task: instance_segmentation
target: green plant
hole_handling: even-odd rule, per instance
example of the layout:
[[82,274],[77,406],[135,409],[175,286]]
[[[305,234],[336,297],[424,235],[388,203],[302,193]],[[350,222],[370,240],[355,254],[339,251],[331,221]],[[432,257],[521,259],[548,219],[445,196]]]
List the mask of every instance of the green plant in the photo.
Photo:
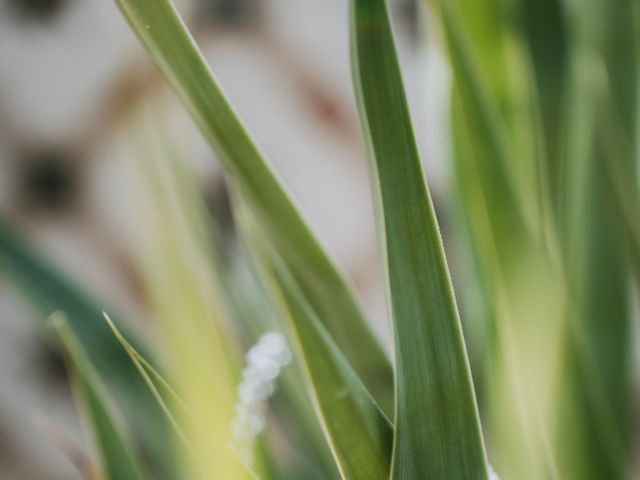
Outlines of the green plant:
[[[479,364],[482,409],[479,413],[456,304],[437,221],[417,151],[385,0],[350,0],[353,82],[369,159],[371,185],[394,340],[394,358],[391,362],[375,339],[345,277],[314,236],[285,189],[234,112],[169,0],[116,0],[126,18],[221,159],[252,287],[237,284],[217,253],[215,228],[178,164],[169,133],[164,146],[140,142],[140,156],[159,159],[142,167],[155,210],[155,243],[139,255],[165,355],[139,353],[138,343],[113,322],[104,322],[94,302],[23,245],[11,228],[0,223],[0,261],[47,310],[64,310],[67,320],[58,320],[58,330],[99,451],[103,478],[147,478],[149,474],[117,425],[98,376],[111,383],[128,416],[143,419],[134,429],[164,478],[208,478],[480,479],[494,476],[488,464],[480,421],[482,415],[491,461],[503,478],[627,478],[630,465],[630,274],[640,277],[640,227],[634,213],[637,206],[638,8],[632,0],[621,0],[614,9],[599,1],[522,0],[518,1],[434,0],[425,7],[439,18],[454,77],[451,107],[456,192],[463,219],[458,229],[464,248],[473,253],[473,269],[481,301],[480,314],[464,307],[462,316],[486,326]],[[230,445],[233,419],[243,415],[242,429],[252,427],[245,410],[236,412],[234,385],[246,385],[255,373],[242,368],[237,349],[243,334],[253,339],[266,330],[285,331],[297,360],[282,373],[282,391],[293,440],[304,450],[301,461],[283,460],[274,447],[248,433],[249,456]],[[269,363],[268,381],[256,384],[267,389],[281,369],[268,359],[252,359]],[[259,319],[249,311],[252,301],[262,313]],[[268,393],[240,404],[258,404]],[[241,330],[229,318],[242,318]]]

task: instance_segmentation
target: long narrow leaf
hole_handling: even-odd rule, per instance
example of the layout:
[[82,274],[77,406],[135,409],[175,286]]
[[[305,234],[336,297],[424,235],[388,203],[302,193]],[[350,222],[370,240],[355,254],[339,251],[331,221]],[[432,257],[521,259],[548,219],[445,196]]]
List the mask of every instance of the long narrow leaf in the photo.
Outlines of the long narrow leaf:
[[560,468],[562,476],[588,479],[605,478],[626,478],[632,435],[630,428],[631,408],[631,392],[629,385],[631,366],[630,322],[627,245],[637,248],[633,238],[635,220],[628,213],[637,197],[637,188],[633,142],[636,129],[637,72],[634,65],[637,56],[633,49],[635,2],[621,0],[613,9],[599,2],[584,1],[573,19],[571,81],[568,125],[567,190],[569,194],[565,217],[571,220],[565,242],[570,262],[568,270],[575,299],[572,334],[567,349],[567,376],[569,380],[559,434]]
[[317,414],[341,475],[344,480],[363,480],[388,479],[390,474],[393,431],[390,421],[384,415],[335,343],[314,311],[306,301],[301,291],[281,260],[269,249],[249,212],[244,208],[242,214],[244,231],[255,257],[259,262],[265,280],[272,288],[275,295],[280,301],[287,328],[294,343],[297,356],[303,368],[308,387]]
[[[507,133],[500,119],[498,110],[485,85],[479,72],[479,67],[469,48],[468,40],[458,18],[454,3],[446,0],[438,0],[444,30],[457,89],[462,100],[461,104],[465,116],[473,127],[477,128],[477,132],[474,136],[474,146],[478,149],[476,174],[483,187],[482,191],[488,208],[491,212],[490,225],[494,239],[498,242],[505,238],[516,240],[525,233],[526,228],[519,199],[514,190],[514,186],[507,167],[510,163]],[[497,244],[498,249],[504,251],[509,249],[509,245]]]
[[105,399],[104,388],[100,382],[92,364],[81,345],[75,337],[61,314],[57,314],[53,318],[54,325],[57,329],[61,340],[69,359],[72,381],[80,406],[84,412],[88,426],[92,434],[94,443],[100,458],[102,477],[106,480],[141,480],[145,478],[135,456],[133,448],[127,441],[117,425]]
[[161,70],[184,103],[207,139],[218,153],[228,172],[239,185],[243,195],[247,197],[268,237],[293,274],[307,298],[339,346],[386,412],[392,410],[392,369],[385,354],[371,332],[345,278],[319,244],[279,181],[235,114],[173,6],[169,0],[116,0],[122,11]]
[[125,402],[128,415],[147,447],[154,463],[160,467],[158,478],[167,479],[173,478],[175,465],[167,435],[167,426],[157,405],[103,320],[96,300],[69,279],[38,252],[4,219],[0,217],[0,269],[40,310],[45,318],[55,311],[64,311],[68,327],[85,349],[91,361],[102,375],[114,381],[118,389],[119,399]]
[[567,28],[562,0],[525,0],[522,4],[522,16],[537,88],[544,143],[549,190],[554,207],[558,207],[559,193],[564,180],[562,177],[564,161],[562,153],[563,126],[562,122],[564,102],[563,101],[568,62]]
[[352,5],[352,62],[361,118],[370,153],[372,181],[380,241],[387,278],[387,292],[395,339],[396,365],[396,434],[394,442],[393,478],[459,478],[478,479],[487,477],[487,469],[476,404],[461,328],[437,223],[418,155],[397,61],[385,0],[353,0]]
[[[549,177],[541,174],[547,164],[542,153],[531,156],[530,148],[541,149],[542,140],[532,142],[526,138],[542,136],[540,109],[529,106],[533,99],[526,85],[532,79],[521,79],[514,92],[510,82],[523,76],[522,46],[517,40],[511,18],[500,1],[487,2],[489,11],[473,0],[437,0],[455,81],[452,109],[455,173],[468,231],[482,288],[487,337],[483,400],[491,448],[490,455],[501,475],[514,478],[537,477],[553,477],[556,471],[555,449],[551,445],[553,427],[550,421],[556,417],[556,399],[566,311],[565,282],[560,265],[553,216],[548,213],[550,188],[543,181]],[[523,183],[514,181],[513,166],[522,164],[529,173],[529,182],[536,182],[540,199],[532,207],[530,194],[522,193]]]
[[182,463],[184,474],[193,479],[205,479],[223,477],[244,478],[245,472],[230,448],[231,432],[230,425],[234,415],[235,398],[234,391],[237,384],[237,367],[232,354],[235,338],[227,328],[229,323],[218,283],[217,271],[219,267],[208,243],[194,192],[189,188],[190,182],[176,157],[177,151],[170,135],[163,133],[164,144],[159,144],[154,122],[142,126],[137,138],[147,150],[141,150],[142,180],[139,189],[150,207],[144,214],[149,238],[136,255],[147,289],[149,306],[155,319],[161,345],[167,354],[164,368],[180,396],[190,408],[190,413],[178,408],[174,413],[179,422],[186,449],[177,449],[184,459]]
[[291,316],[291,321],[296,323],[295,330],[300,357],[304,359],[304,364],[309,381],[313,384],[316,408],[320,414],[339,468],[344,479],[353,480],[363,480],[388,479],[390,469],[393,432],[390,421],[383,414],[324,328],[284,268],[277,267],[276,274],[284,300]]
[[125,351],[154,396],[180,440],[184,443],[187,449],[193,452],[193,448],[190,444],[171,409],[168,404],[168,400],[188,413],[188,408],[184,402],[177,393],[162,376],[126,339],[122,333],[115,325],[112,319],[104,312],[104,317],[115,337]]
[[29,242],[15,231],[9,223],[0,217],[0,268],[7,273],[10,280],[26,293],[29,298],[45,313],[45,317],[57,310],[65,312],[69,326],[90,354],[93,362],[99,364],[109,364],[112,371],[124,370],[127,363],[126,356],[110,333],[108,328],[101,318],[101,312],[94,300],[30,247]]

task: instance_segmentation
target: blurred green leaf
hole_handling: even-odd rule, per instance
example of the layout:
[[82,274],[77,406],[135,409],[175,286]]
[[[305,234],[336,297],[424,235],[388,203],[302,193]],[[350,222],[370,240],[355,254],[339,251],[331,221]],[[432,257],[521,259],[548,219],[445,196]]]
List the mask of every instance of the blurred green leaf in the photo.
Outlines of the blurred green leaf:
[[[317,422],[313,406],[306,389],[302,369],[297,361],[286,368],[279,378],[278,391],[272,402],[272,414],[278,423],[282,425],[283,443],[286,443],[288,455],[280,455],[276,453],[284,447],[280,444],[272,441],[262,441],[262,446],[265,450],[263,457],[271,464],[273,470],[279,470],[269,478],[288,480],[297,480],[301,478],[312,480],[327,480],[341,478],[329,447],[325,440],[321,425]],[[246,241],[241,241],[236,244],[237,251],[233,270],[227,272],[224,287],[238,318],[244,325],[250,335],[249,344],[253,344],[258,337],[266,331],[280,331],[286,328],[279,313],[278,307],[268,293],[260,275],[261,268]],[[242,224],[241,215],[234,207],[234,221],[238,224]],[[233,204],[239,207],[242,203],[242,199],[234,199]]]
[[68,325],[65,318],[62,314],[55,314],[52,321],[58,332],[68,358],[72,384],[77,397],[78,405],[83,412],[89,429],[92,433],[94,443],[100,459],[102,477],[106,480],[141,480],[145,478],[135,456],[135,451],[125,438],[108,407],[103,385],[101,383],[88,356]]
[[94,300],[57,269],[30,247],[29,242],[24,238],[4,219],[0,217],[0,266],[12,282],[22,289],[35,304],[47,315],[57,310],[65,311],[70,326],[80,341],[91,355],[91,360],[97,365],[108,369],[113,373],[126,371],[128,361],[126,356],[102,319],[101,312]]
[[[183,475],[191,479],[229,478],[240,479],[247,475],[229,445],[232,437],[230,425],[235,414],[236,397],[235,392],[238,381],[238,356],[234,350],[237,346],[218,283],[219,266],[209,239],[206,220],[199,212],[201,199],[190,186],[192,182],[188,172],[178,160],[180,151],[169,132],[157,128],[157,115],[148,122],[144,122],[134,138],[143,147],[148,147],[136,157],[141,163],[142,181],[138,189],[141,199],[141,220],[145,225],[147,240],[139,243],[136,258],[146,287],[147,306],[152,313],[164,356],[164,368],[180,396],[190,409],[174,409],[175,417],[180,423],[179,434],[184,442],[175,442],[175,449],[180,453]],[[175,429],[177,422],[170,420]]]
[[563,143],[565,104],[564,100],[566,92],[567,74],[569,61],[568,48],[568,37],[566,17],[562,0],[524,0],[521,4],[521,14],[535,81],[537,105],[540,111],[540,128],[543,139],[544,155],[546,161],[543,167],[547,175],[548,192],[557,216],[563,187],[566,180],[563,176],[567,173],[564,168]]
[[283,297],[289,311],[298,346],[299,355],[303,360],[308,380],[311,384],[317,408],[343,478],[357,480],[387,479],[390,471],[393,430],[390,422],[383,414],[324,328],[314,312],[307,303],[288,272],[281,265],[274,268]]
[[255,257],[259,262],[265,280],[279,302],[289,335],[293,341],[297,357],[302,365],[307,384],[317,415],[333,454],[342,478],[346,480],[388,479],[391,465],[393,430],[390,422],[380,409],[329,334],[315,312],[306,301],[295,281],[282,262],[266,243],[249,211],[243,208],[242,217],[244,230]]
[[552,423],[557,417],[557,393],[566,317],[566,288],[550,203],[543,146],[540,107],[534,104],[534,84],[520,32],[521,25],[513,20],[513,7],[522,3],[496,0],[478,3],[471,0],[434,1],[439,11],[454,77],[452,120],[456,180],[474,258],[473,266],[479,274],[483,318],[476,314],[470,321],[485,320],[487,335],[482,404],[487,426],[491,457],[499,473],[507,478],[554,477],[557,468],[554,449],[549,446],[555,429]]
[[487,468],[474,393],[459,319],[438,226],[418,155],[397,60],[386,4],[385,0],[353,0],[351,13],[352,59],[355,85],[365,137],[369,148],[372,183],[378,223],[379,237],[387,280],[387,291],[394,331],[396,359],[396,433],[394,444],[393,478],[487,478]]
[[127,354],[162,409],[178,437],[191,452],[193,448],[189,443],[184,432],[179,424],[168,403],[180,408],[188,414],[190,414],[189,409],[177,393],[162,376],[133,346],[126,338],[107,314],[103,313],[105,319],[113,334]]
[[6,220],[0,217],[0,267],[12,283],[21,289],[46,317],[55,311],[63,311],[74,335],[83,346],[90,359],[102,376],[113,381],[118,388],[118,399],[125,402],[127,415],[135,427],[136,433],[140,435],[159,469],[159,478],[174,478],[175,459],[170,450],[165,422],[157,405],[102,318],[101,310],[94,299],[41,256]]
[[[475,57],[470,47],[470,41],[461,21],[461,16],[455,6],[455,2],[439,0],[435,2],[439,8],[455,80],[456,92],[461,100],[460,104],[466,120],[471,127],[469,133],[473,138],[475,167],[465,167],[466,171],[478,176],[487,210],[491,212],[489,223],[492,235],[497,243],[496,247],[501,253],[501,262],[509,258],[511,249],[516,254],[517,248],[511,245],[511,240],[517,245],[520,236],[524,235],[527,230],[520,199],[516,194],[508,167],[513,163],[510,158],[508,133],[502,121],[500,110],[494,99],[490,94],[491,91],[480,72],[492,72],[491,68],[482,68],[479,64],[484,58]],[[493,24],[491,32],[499,28]],[[503,239],[510,239],[509,243],[503,243]]]
[[243,196],[247,198],[269,240],[294,276],[310,304],[316,311],[339,347],[377,400],[385,412],[392,412],[392,395],[393,373],[388,359],[370,330],[345,278],[317,241],[286,191],[248,134],[231,107],[171,2],[167,0],[116,0],[125,16],[167,79],[184,103],[206,138],[218,153],[229,174],[238,184]]
[[638,246],[638,226],[635,214],[638,202],[635,150],[637,143],[637,52],[634,48],[636,2],[622,0],[613,9],[609,4],[585,0],[573,11],[571,35],[572,59],[569,82],[567,144],[567,197],[565,218],[569,219],[565,242],[568,271],[574,303],[570,313],[572,322],[567,351],[566,371],[567,385],[559,418],[560,472],[565,477],[591,479],[609,478],[618,479],[627,478],[632,449],[631,334],[632,330],[628,274],[630,264],[637,272]]

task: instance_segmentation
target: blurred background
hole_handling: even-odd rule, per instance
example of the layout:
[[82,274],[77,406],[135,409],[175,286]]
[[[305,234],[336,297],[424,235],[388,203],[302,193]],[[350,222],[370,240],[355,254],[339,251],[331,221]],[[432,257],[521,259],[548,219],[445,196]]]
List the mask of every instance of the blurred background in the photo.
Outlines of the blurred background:
[[[197,186],[229,242],[234,242],[227,196],[218,161],[151,62],[111,0],[0,0],[0,214],[50,261],[97,298],[101,308],[121,312],[140,329],[154,328],[135,256],[148,240],[138,158],[143,154],[133,138],[142,129],[151,130],[150,143],[162,143],[165,131],[180,148],[180,160],[197,179]],[[356,116],[350,75],[347,4],[342,0],[181,0],[176,3],[235,108],[304,211],[313,228],[351,277],[379,336],[387,347],[391,346],[374,233],[367,166]],[[80,479],[68,457],[85,449],[79,420],[68,389],[63,361],[39,328],[42,312],[34,310],[0,270],[0,479]],[[444,56],[436,42],[425,42],[425,22],[416,0],[391,1],[404,76],[421,150],[426,161],[429,181],[445,233],[448,213],[440,209],[448,188],[447,141],[449,76]]]

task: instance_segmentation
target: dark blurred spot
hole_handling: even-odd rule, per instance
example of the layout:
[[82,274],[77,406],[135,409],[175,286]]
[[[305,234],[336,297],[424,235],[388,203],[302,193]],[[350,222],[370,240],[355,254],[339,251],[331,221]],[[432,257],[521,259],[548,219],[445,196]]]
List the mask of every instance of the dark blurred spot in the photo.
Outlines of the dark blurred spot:
[[25,152],[19,159],[16,184],[18,200],[21,206],[40,213],[59,214],[71,209],[77,200],[79,187],[79,178],[78,165],[73,156],[62,150],[54,149],[37,149]]
[[219,26],[234,28],[243,28],[254,27],[259,22],[261,10],[259,1],[255,0],[200,0],[198,7],[198,21]]
[[231,203],[228,190],[226,183],[222,177],[218,176],[206,189],[205,194],[205,200],[207,207],[211,214],[215,223],[223,237],[227,237],[233,235],[234,225]]
[[17,18],[24,21],[38,23],[44,23],[53,20],[56,16],[60,14],[69,0],[5,0],[6,4],[13,15]]
[[402,25],[402,30],[406,33],[410,40],[412,46],[417,46],[419,42],[419,35],[421,26],[419,21],[421,21],[418,0],[401,0],[398,5],[398,9],[399,19]]
[[46,383],[55,386],[66,386],[67,382],[67,370],[62,352],[56,348],[50,342],[39,338],[33,347],[32,361],[33,363],[30,367],[30,371],[35,372]]

